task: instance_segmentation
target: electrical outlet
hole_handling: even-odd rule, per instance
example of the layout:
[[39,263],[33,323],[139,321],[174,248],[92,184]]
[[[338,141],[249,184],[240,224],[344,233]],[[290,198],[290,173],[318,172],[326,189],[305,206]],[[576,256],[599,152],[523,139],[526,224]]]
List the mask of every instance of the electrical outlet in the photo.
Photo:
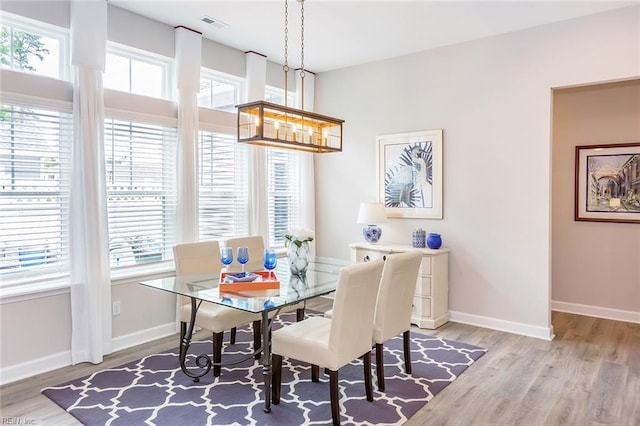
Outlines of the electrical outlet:
[[120,315],[121,311],[121,301],[114,301],[112,304],[112,315],[115,316]]

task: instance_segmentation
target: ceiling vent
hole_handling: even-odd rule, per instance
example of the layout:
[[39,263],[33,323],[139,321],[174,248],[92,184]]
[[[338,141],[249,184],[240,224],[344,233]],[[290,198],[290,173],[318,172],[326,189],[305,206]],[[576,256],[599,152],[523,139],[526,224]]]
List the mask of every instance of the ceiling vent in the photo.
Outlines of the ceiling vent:
[[230,26],[230,25],[222,21],[213,18],[209,16],[205,16],[201,18],[201,21],[211,25],[217,28],[226,28]]

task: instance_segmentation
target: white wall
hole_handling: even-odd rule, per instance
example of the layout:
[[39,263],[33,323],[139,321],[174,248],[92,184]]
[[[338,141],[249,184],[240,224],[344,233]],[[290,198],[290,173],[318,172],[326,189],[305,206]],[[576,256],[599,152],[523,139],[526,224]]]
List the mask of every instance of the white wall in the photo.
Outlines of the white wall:
[[550,336],[550,183],[551,88],[637,76],[640,72],[640,8],[634,7],[499,36],[318,75],[316,81],[316,111],[345,119],[344,152],[316,157],[317,254],[349,257],[348,244],[362,239],[359,226],[355,222],[359,202],[377,198],[375,135],[440,128],[444,130],[444,220],[392,219],[383,226],[382,242],[410,243],[412,230],[418,227],[442,233],[445,246],[451,248],[449,270],[449,297],[452,319],[542,337]]

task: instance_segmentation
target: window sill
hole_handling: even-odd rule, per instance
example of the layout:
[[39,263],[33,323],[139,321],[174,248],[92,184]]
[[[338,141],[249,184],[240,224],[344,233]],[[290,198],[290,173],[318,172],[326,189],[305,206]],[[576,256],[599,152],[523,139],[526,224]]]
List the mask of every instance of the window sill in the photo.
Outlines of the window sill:
[[140,281],[161,278],[175,275],[175,267],[173,261],[169,261],[165,262],[155,263],[145,266],[138,266],[118,269],[111,272],[111,286],[135,283]]
[[[58,278],[29,283],[23,283],[4,287],[0,287],[0,304],[15,303],[38,298],[55,296],[61,294],[68,294],[70,291],[70,281],[69,277],[56,277]],[[165,277],[175,275],[174,263],[171,261],[157,264],[151,264],[147,266],[140,266],[129,268],[125,268],[111,272],[111,286],[126,284],[135,283],[140,281]]]
[[38,298],[55,296],[61,294],[69,293],[70,283],[68,276],[62,278],[25,284],[16,285],[3,288],[0,288],[0,304],[14,303]]

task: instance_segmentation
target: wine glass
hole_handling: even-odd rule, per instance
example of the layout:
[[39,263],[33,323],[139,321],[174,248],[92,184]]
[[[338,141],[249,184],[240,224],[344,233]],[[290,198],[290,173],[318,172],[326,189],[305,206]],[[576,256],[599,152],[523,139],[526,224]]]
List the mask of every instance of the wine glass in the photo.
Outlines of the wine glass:
[[277,258],[275,250],[271,249],[265,249],[264,254],[263,260],[265,269],[269,270],[269,280],[273,279],[272,278],[272,271],[277,265]]
[[233,261],[233,251],[232,247],[222,247],[221,250],[221,261],[227,268]]
[[249,258],[249,251],[247,246],[242,246],[237,248],[237,258],[238,262],[242,265],[242,272],[245,272],[245,267],[244,265],[248,262]]

